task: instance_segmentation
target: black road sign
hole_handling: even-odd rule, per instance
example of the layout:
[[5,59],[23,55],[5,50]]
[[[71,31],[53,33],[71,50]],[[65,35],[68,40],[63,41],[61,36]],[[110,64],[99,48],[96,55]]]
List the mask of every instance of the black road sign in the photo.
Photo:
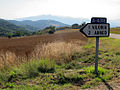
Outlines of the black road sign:
[[99,17],[92,17],[91,19],[91,23],[98,24],[103,24],[107,23],[107,18]]
[[95,61],[95,72],[98,76],[98,59],[99,45],[99,37],[108,37],[110,32],[110,25],[111,24],[107,23],[107,18],[99,17],[94,17],[92,18],[91,19],[91,23],[87,23],[82,29],[80,29],[81,32],[88,37],[96,37],[96,46]]
[[104,24],[98,24],[88,23],[81,29],[80,30],[81,32],[88,37],[108,37],[110,32],[110,25],[108,23]]

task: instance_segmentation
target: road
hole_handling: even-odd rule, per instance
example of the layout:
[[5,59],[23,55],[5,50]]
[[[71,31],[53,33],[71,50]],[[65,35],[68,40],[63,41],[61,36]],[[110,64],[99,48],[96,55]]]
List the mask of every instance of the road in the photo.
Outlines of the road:
[[120,39],[120,34],[110,34],[110,37],[113,38]]

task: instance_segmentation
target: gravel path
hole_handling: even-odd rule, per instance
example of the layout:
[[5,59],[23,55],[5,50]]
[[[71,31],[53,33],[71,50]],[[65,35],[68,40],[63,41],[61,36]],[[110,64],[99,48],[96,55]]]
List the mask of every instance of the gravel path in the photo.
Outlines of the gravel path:
[[110,34],[110,37],[113,38],[120,39],[120,34]]

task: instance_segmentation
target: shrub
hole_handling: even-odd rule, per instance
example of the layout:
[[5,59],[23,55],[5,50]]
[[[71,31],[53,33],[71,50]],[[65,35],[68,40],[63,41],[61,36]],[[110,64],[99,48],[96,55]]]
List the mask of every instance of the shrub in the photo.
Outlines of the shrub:
[[29,75],[27,76],[33,77],[38,75],[40,73],[38,72],[45,73],[51,73],[55,72],[55,62],[48,59],[43,59],[45,60],[35,60],[29,61],[31,62],[26,65],[24,65],[25,72]]
[[[101,67],[98,67],[98,75],[101,76],[106,74],[110,72],[110,71]],[[86,73],[93,74],[95,74],[95,67],[91,66],[86,68],[85,69]]]
[[55,72],[55,62],[47,59],[43,60],[40,60],[39,62],[38,71],[40,72],[47,73],[51,73]]
[[8,79],[9,75],[8,76],[8,71],[4,70],[5,71],[0,70],[0,82],[2,82]]

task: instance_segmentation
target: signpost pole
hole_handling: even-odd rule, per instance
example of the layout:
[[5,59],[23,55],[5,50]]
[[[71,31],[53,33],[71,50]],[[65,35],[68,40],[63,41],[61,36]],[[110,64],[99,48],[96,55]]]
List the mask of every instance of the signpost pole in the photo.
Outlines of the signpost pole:
[[98,70],[98,58],[99,46],[99,37],[96,37],[96,48],[95,61],[95,73],[98,74],[97,72]]
[[99,45],[99,37],[108,37],[110,32],[109,33],[110,29],[110,26],[108,22],[107,24],[107,18],[98,17],[94,17],[92,18],[91,19],[91,23],[87,23],[83,28],[82,27],[80,31],[85,35],[88,37],[96,37],[96,46],[95,61],[95,72],[97,76],[98,74],[98,59]]

